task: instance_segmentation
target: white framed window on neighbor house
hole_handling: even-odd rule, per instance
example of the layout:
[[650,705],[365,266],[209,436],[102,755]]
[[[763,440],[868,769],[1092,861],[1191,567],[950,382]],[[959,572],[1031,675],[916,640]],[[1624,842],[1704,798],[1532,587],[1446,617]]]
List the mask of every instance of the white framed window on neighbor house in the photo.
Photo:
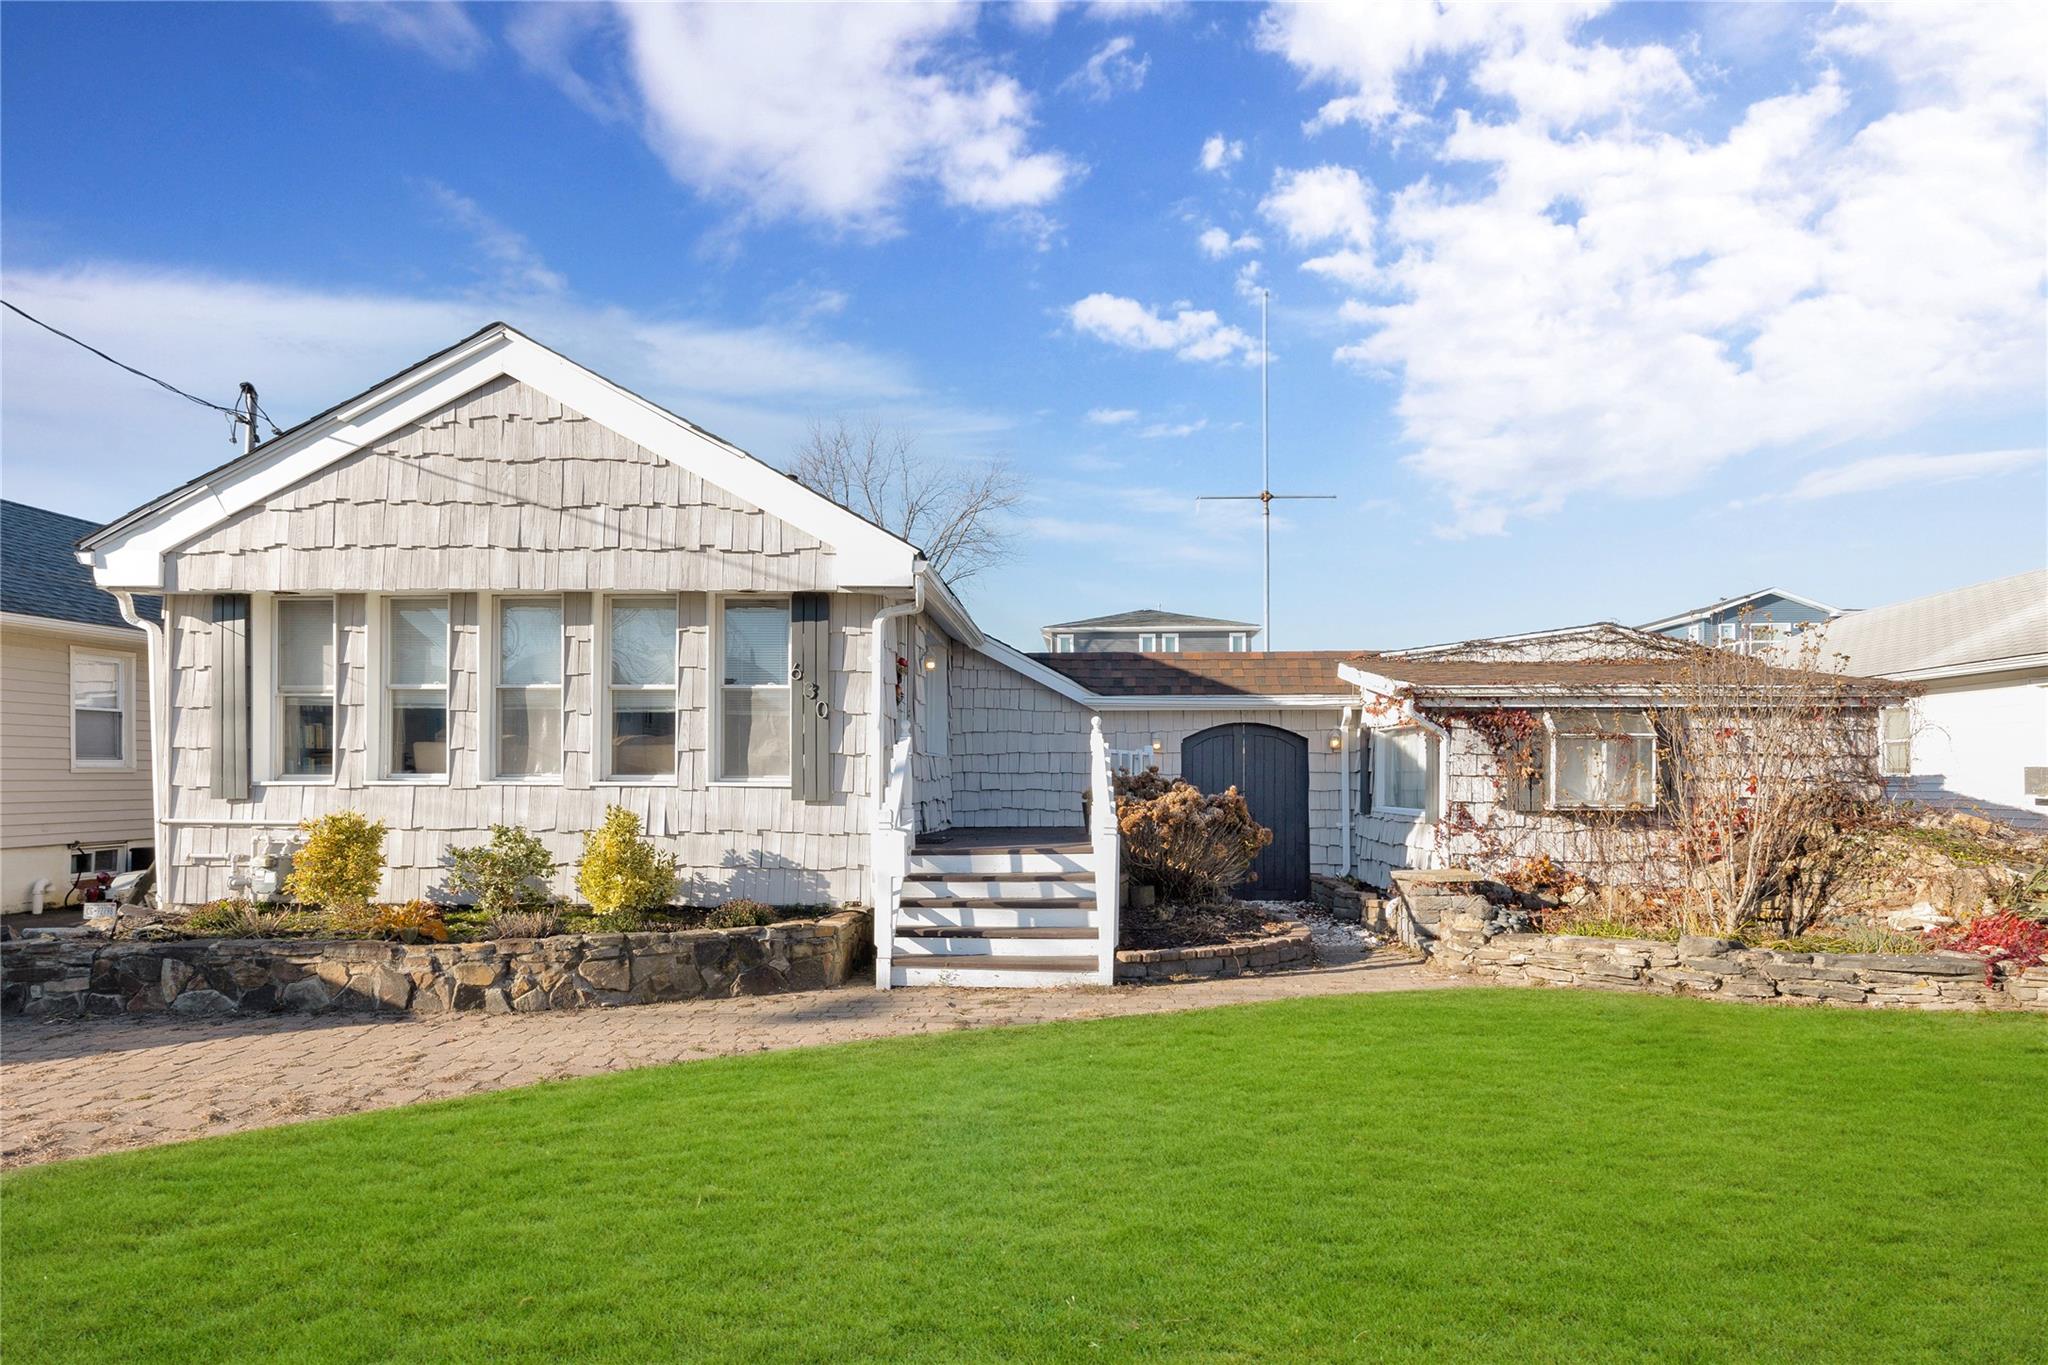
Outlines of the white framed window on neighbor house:
[[1889,777],[1908,777],[1912,772],[1911,718],[1910,708],[1905,706],[1888,706],[1880,709],[1880,774]]
[[1736,643],[1740,638],[1742,628],[1739,622],[1723,622],[1717,626],[1717,636],[1718,642],[1724,645]]
[[1649,809],[1656,805],[1658,760],[1655,732],[1646,712],[1597,709],[1574,710],[1545,713],[1549,742],[1547,806],[1552,809]]
[[393,597],[384,601],[382,676],[383,777],[390,779],[445,779],[448,773],[450,620],[447,597]]
[[274,606],[274,646],[271,656],[276,776],[286,779],[331,779],[334,774],[336,731],[336,663],[338,652],[333,598],[288,596],[276,599]]
[[1160,636],[1159,648],[1161,652],[1179,652],[1180,648],[1179,637],[1177,633],[1165,633]]
[[70,855],[70,875],[75,878],[92,874],[103,874],[116,875],[125,870],[123,866],[125,850],[122,845],[83,847],[72,849]]
[[1703,643],[1705,627],[1703,622],[1693,622],[1686,627],[1686,638],[1693,643]]
[[1248,640],[1246,632],[1231,632],[1229,636],[1228,648],[1230,652],[1248,652]]
[[720,602],[717,654],[720,666],[717,708],[717,781],[728,783],[781,784],[789,781],[791,762],[790,609],[788,598],[730,597]]
[[1138,645],[1140,652],[1156,652],[1158,648],[1158,637],[1154,634],[1140,634]]
[[1420,726],[1375,732],[1373,740],[1375,748],[1373,760],[1374,805],[1375,812],[1423,816],[1429,811],[1434,736]]
[[70,654],[71,728],[72,767],[76,770],[133,768],[133,657],[125,654],[74,647]]
[[677,765],[678,610],[675,595],[610,598],[606,633],[609,703],[606,713],[609,751],[608,776],[621,779],[673,778]]
[[493,715],[492,761],[495,778],[510,781],[546,781],[559,778],[563,768],[563,689],[565,644],[562,599],[551,597],[501,597],[494,600],[492,705]]
[[1075,640],[1073,634],[1061,633],[1054,636],[1054,653],[1075,653]]

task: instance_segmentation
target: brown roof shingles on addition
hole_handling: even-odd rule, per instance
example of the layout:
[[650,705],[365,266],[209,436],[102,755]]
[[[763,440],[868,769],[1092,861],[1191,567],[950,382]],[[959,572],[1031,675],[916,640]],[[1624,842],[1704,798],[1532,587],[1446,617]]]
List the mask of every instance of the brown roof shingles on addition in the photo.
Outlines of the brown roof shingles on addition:
[[1351,657],[1348,651],[1277,651],[1271,652],[1036,654],[1029,656],[1095,694],[1106,696],[1355,696],[1357,688],[1338,677],[1337,665]]
[[1883,681],[1815,673],[1751,662],[1698,646],[1661,658],[1530,661],[1502,661],[1414,659],[1373,653],[1348,653],[1342,661],[1354,669],[1386,679],[1419,696],[1486,693],[1495,695],[1667,691],[1700,681],[1702,663],[1727,676],[1720,681],[1768,686],[1775,682],[1832,683],[1849,693],[1888,694],[1897,690]]

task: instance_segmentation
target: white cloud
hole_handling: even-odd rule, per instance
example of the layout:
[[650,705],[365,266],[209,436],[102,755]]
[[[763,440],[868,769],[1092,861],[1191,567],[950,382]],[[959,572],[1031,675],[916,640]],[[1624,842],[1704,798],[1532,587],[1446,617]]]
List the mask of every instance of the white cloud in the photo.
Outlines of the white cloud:
[[[885,354],[771,327],[653,316],[557,294],[502,291],[424,295],[330,288],[119,263],[96,263],[59,270],[9,270],[0,286],[20,306],[121,359],[204,397],[227,404],[244,378],[257,384],[264,407],[284,426],[309,416],[501,317],[595,370],[774,461],[786,456],[815,413],[858,409],[972,449],[992,442],[1005,420],[989,413],[952,408],[928,399],[903,361]],[[0,328],[0,362],[9,380],[0,396],[9,496],[89,516],[112,516],[234,455],[224,422],[6,313]]]
[[[1616,61],[1529,26],[1505,42],[1446,14],[1428,41],[1395,48],[1379,85],[1357,85],[1341,116],[1398,121],[1416,110],[1394,99],[1419,63],[1413,52],[1455,53],[1507,103],[1503,118],[1450,110],[1433,151],[1447,169],[1395,192],[1376,225],[1361,213],[1316,212],[1317,196],[1267,202],[1297,248],[1349,242],[1308,265],[1363,292],[1343,314],[1365,333],[1337,356],[1400,388],[1395,410],[1413,450],[1409,467],[1451,500],[1459,529],[1489,532],[1593,490],[1632,496],[1669,495],[1741,455],[1882,439],[1943,415],[2040,398],[2045,349],[2041,77],[2028,55],[2048,48],[2048,29],[2035,11],[1920,11],[1887,6],[1828,19],[1818,56],[1838,58],[1805,84],[1747,105],[1722,134],[1667,134],[1659,118],[1595,120],[1643,100],[1653,115],[1692,105],[1691,88],[1661,77],[1663,57]],[[1546,87],[1507,58],[1534,51],[1578,82]],[[1335,10],[1271,19],[1271,25],[1339,23]],[[1296,62],[1313,79],[1339,58],[1335,50]]]
[[1045,32],[1054,26],[1064,7],[1063,0],[1012,0],[1000,7],[1002,13],[1015,27],[1032,32]]
[[1192,435],[1206,428],[1208,424],[1206,418],[1184,423],[1157,423],[1151,424],[1140,430],[1138,435],[1144,439],[1181,438]]
[[1247,261],[1240,266],[1234,282],[1234,288],[1239,297],[1249,301],[1258,301],[1265,290],[1263,264],[1259,261]]
[[2048,452],[2038,449],[2014,449],[1948,454],[1894,454],[1870,457],[1806,474],[1779,497],[1792,501],[1807,501],[1910,485],[1948,483],[2030,468],[2038,472],[2048,468]]
[[[634,101],[628,78],[616,56],[619,36],[613,11],[601,4],[529,3],[508,7],[503,32],[507,43],[527,69],[554,84],[580,108],[609,123],[625,123],[633,117]],[[595,62],[604,68],[600,76],[594,79],[578,67],[579,59]],[[601,33],[608,40],[593,53],[588,40]]]
[[1095,408],[1087,412],[1086,419],[1089,423],[1099,425],[1122,425],[1136,420],[1140,415],[1138,411],[1133,409],[1119,409]]
[[388,41],[417,50],[442,67],[459,70],[473,66],[488,50],[489,40],[459,3],[405,3],[400,0],[378,0],[364,3],[330,3],[326,9],[338,22],[367,26]]
[[1236,327],[1223,323],[1215,312],[1178,304],[1168,318],[1135,300],[1106,293],[1095,293],[1069,306],[1068,318],[1077,331],[1130,350],[1170,351],[1181,359],[1191,361],[1219,361],[1254,357],[1257,352],[1257,340]]
[[1306,126],[1311,132],[1352,121],[1372,128],[1403,127],[1420,120],[1442,95],[1442,78],[1430,79],[1427,66],[1444,60],[1470,59],[1470,82],[1482,93],[1513,103],[1522,116],[1562,129],[1634,109],[1660,96],[1691,96],[1693,85],[1673,52],[1653,43],[1622,49],[1572,40],[1585,19],[1607,7],[1602,2],[1537,5],[1438,4],[1435,0],[1395,0],[1370,6],[1274,5],[1263,14],[1256,37],[1260,47],[1285,57],[1312,84],[1335,86],[1347,92],[1325,103]]
[[1337,249],[1304,261],[1300,268],[1350,286],[1364,287],[1378,278],[1373,252],[1376,227],[1371,184],[1352,169],[1332,164],[1301,170],[1276,172],[1271,192],[1261,201],[1260,212],[1279,227],[1293,246],[1333,246]]
[[451,222],[471,235],[481,255],[496,266],[497,284],[511,291],[559,292],[567,286],[564,277],[549,267],[523,234],[509,228],[483,210],[474,200],[438,182],[428,181],[424,187]]
[[1249,232],[1243,233],[1234,238],[1224,229],[1212,226],[1201,233],[1198,238],[1198,244],[1203,254],[1213,259],[1222,259],[1234,254],[1261,250],[1264,244],[1257,235]]
[[1243,159],[1245,149],[1243,141],[1227,139],[1222,133],[1212,135],[1204,141],[1199,156],[1199,166],[1205,171],[1223,173]]
[[1076,90],[1095,102],[1105,101],[1118,93],[1133,92],[1141,88],[1149,70],[1149,58],[1143,55],[1131,56],[1136,41],[1126,34],[1110,38],[1099,48],[1071,75],[1059,87],[1060,91]]

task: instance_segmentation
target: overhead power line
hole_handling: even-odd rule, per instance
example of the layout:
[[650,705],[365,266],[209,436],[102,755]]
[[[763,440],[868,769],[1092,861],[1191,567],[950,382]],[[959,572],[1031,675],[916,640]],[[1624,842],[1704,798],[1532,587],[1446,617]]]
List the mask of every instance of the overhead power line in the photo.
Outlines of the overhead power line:
[[[253,421],[254,414],[246,413],[237,407],[219,404],[192,394],[168,382],[117,359],[107,353],[35,316],[9,301],[0,298],[0,305],[31,323],[75,345],[126,372],[146,380],[187,401],[226,416],[235,422]],[[273,435],[280,434],[278,426],[268,413],[256,407],[255,411],[270,427]]]

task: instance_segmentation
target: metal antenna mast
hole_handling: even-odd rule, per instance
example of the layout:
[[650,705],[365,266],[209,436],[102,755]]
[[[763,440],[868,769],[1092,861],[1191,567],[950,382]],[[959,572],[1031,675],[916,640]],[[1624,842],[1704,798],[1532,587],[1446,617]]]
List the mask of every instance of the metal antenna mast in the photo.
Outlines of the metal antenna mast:
[[1202,495],[1197,498],[1198,503],[1207,501],[1254,500],[1261,502],[1264,545],[1264,562],[1262,582],[1262,622],[1263,648],[1268,651],[1274,648],[1271,620],[1271,506],[1275,500],[1336,500],[1336,495],[1277,494],[1270,490],[1269,401],[1268,366],[1269,358],[1267,314],[1270,290],[1261,290],[1261,488],[1258,493],[1246,495]]

